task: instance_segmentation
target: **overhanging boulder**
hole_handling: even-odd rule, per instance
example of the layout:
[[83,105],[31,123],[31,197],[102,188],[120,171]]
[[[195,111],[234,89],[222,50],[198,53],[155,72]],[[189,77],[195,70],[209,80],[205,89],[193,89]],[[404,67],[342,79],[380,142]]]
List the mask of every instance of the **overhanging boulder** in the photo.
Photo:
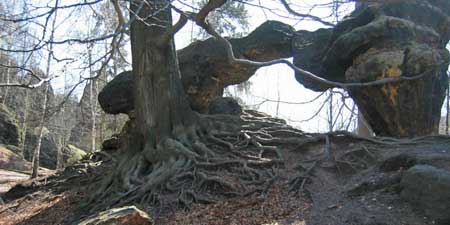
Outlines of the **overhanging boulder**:
[[[222,96],[224,88],[230,85],[242,83],[254,75],[258,67],[232,63],[228,62],[225,49],[218,40],[211,38],[203,41],[198,41],[193,43],[187,47],[178,51],[178,56],[183,86],[185,91],[188,95],[191,107],[198,112],[207,113],[209,108],[209,104],[215,99]],[[265,61],[274,59],[292,57],[292,48],[291,44],[294,33],[294,29],[290,26],[280,22],[274,21],[267,21],[256,29],[246,37],[230,39],[236,57],[249,59],[259,61]],[[133,85],[132,72],[128,71],[120,74],[107,84],[99,94],[98,98],[101,106],[105,112],[113,114],[123,113],[127,113],[133,110]]]
[[134,109],[133,86],[133,79],[131,71],[127,71],[119,74],[112,80],[99,92],[98,96],[98,100],[102,109],[107,113],[112,114],[127,113]]

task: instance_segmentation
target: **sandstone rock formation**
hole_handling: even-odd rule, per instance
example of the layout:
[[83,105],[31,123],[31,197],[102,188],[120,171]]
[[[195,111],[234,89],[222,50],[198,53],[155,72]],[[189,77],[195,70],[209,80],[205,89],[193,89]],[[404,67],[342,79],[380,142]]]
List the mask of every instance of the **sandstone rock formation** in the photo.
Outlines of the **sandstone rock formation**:
[[[334,81],[351,83],[376,81],[385,78],[405,77],[417,79],[365,87],[353,87],[348,90],[362,113],[377,135],[403,137],[410,137],[430,134],[437,132],[440,115],[440,111],[448,84],[446,72],[449,61],[449,54],[445,47],[449,40],[450,30],[450,2],[442,0],[416,1],[403,1],[370,2],[353,12],[351,16],[336,26],[332,31],[320,30],[310,35],[312,44],[307,45],[296,42],[294,46],[295,50],[294,61],[297,65],[301,66],[322,77]],[[297,79],[307,87],[316,90],[324,90],[330,87],[302,77],[298,74]],[[326,40],[328,44],[322,47],[316,42],[323,43]],[[311,46],[318,47],[314,52]],[[296,34],[303,36],[303,31]]]
[[[230,85],[241,83],[248,80],[257,71],[257,67],[238,64],[228,63],[226,52],[223,46],[216,40],[212,38],[203,41],[198,41],[193,43],[187,47],[178,51],[178,56],[183,85],[185,90],[188,95],[191,106],[194,110],[203,113],[207,113],[209,109],[209,104],[215,99],[222,96],[224,88]],[[236,57],[260,61],[291,57],[292,55],[292,47],[291,45],[294,29],[288,25],[274,21],[267,21],[247,36],[242,38],[230,39]],[[99,94],[98,98],[101,106],[104,111],[111,114],[126,113],[130,112],[133,108],[133,93],[132,72],[128,71],[120,74],[107,84]]]

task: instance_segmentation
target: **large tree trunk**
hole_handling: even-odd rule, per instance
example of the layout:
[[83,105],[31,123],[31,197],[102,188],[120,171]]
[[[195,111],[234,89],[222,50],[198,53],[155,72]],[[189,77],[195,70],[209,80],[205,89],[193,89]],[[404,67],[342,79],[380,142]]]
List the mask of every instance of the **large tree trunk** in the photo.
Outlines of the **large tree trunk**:
[[[133,78],[134,112],[129,113],[130,119],[121,135],[122,156],[113,173],[104,180],[101,187],[90,197],[96,207],[127,204],[138,200],[142,203],[179,204],[189,205],[194,202],[212,202],[219,198],[249,194],[260,190],[260,185],[267,185],[274,176],[272,167],[279,165],[281,156],[277,149],[271,146],[264,146],[249,135],[240,133],[241,123],[248,123],[245,125],[262,127],[272,125],[282,128],[286,126],[278,120],[271,120],[265,117],[245,120],[238,116],[224,115],[210,116],[197,114],[191,109],[180,78],[180,72],[173,40],[167,41],[167,31],[171,24],[171,13],[168,0],[152,0],[138,12],[140,0],[131,0],[132,18],[135,12],[146,21],[134,20],[131,26],[132,63],[134,74]],[[235,151],[235,149],[251,144],[256,146],[245,151]],[[241,140],[237,145],[228,140]],[[163,203],[158,199],[161,195],[165,195]],[[103,203],[106,198],[107,204]]]
[[[132,67],[135,72],[134,81],[135,117],[136,125],[133,137],[135,140],[132,145],[137,149],[155,153],[150,153],[155,161],[165,160],[173,154],[166,149],[160,151],[162,142],[181,134],[176,132],[183,132],[185,126],[189,126],[192,122],[192,112],[182,88],[179,69],[173,40],[166,43],[161,42],[168,28],[172,23],[170,7],[166,6],[171,2],[167,0],[158,0],[150,1],[149,5],[144,5],[141,11],[137,12],[140,0],[134,0],[131,4],[131,10],[136,13],[142,18],[148,17],[145,21],[137,20],[131,24],[131,33]],[[147,16],[156,13],[154,17]]]

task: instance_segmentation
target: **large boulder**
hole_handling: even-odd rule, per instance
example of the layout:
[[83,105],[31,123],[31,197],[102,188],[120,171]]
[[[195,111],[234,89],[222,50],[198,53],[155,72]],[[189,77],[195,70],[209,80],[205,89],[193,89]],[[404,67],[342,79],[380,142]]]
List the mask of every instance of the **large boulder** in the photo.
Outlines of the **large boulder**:
[[134,206],[126,206],[128,207],[117,208],[111,209],[101,212],[86,219],[77,224],[81,225],[152,225],[153,223],[151,219],[148,214],[138,209]]
[[127,71],[119,74],[112,80],[99,92],[98,96],[98,100],[102,108],[106,113],[112,114],[127,113],[134,109],[133,86],[133,79],[131,71]]
[[27,161],[20,155],[11,150],[6,146],[0,145],[0,169],[6,170],[19,171],[30,171],[31,169],[31,163]]
[[[399,82],[359,87],[348,88],[349,93],[358,106],[361,112],[376,134],[381,136],[412,137],[437,133],[442,105],[448,83],[446,71],[449,63],[449,53],[446,47],[450,37],[450,2],[446,0],[398,0],[394,1],[369,1],[356,10],[347,18],[331,30],[320,30],[311,34],[298,32],[297,36],[308,35],[310,44],[300,42],[294,45],[294,63],[313,72],[319,76],[336,82],[358,83],[369,82],[385,79],[395,79],[399,77],[406,77],[415,80],[404,80]],[[297,74],[297,79],[309,88],[322,91],[331,87]]]
[[1,104],[0,105],[0,144],[9,145],[13,145],[18,146],[20,141],[20,137],[19,128],[15,116],[5,105]]
[[416,209],[424,213],[428,217],[435,220],[436,224],[446,225],[450,224],[450,172],[427,165],[417,165],[404,172],[400,185],[402,186],[401,197],[412,204]]

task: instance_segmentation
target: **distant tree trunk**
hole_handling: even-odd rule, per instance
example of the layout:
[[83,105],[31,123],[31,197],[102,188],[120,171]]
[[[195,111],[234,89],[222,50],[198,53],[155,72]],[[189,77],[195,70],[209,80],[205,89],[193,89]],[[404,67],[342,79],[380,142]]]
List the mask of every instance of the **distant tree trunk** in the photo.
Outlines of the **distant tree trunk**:
[[[47,113],[48,101],[49,87],[50,83],[47,81],[44,85],[44,97],[42,110],[42,114],[39,125],[39,133],[37,143],[35,148],[33,152],[32,163],[32,170],[31,179],[35,179],[38,175],[38,171],[40,163],[40,154],[42,141],[44,133],[44,126],[46,119]],[[49,51],[47,57],[47,65],[45,77],[47,78],[50,77],[50,69],[53,52],[53,46],[52,42],[54,37],[56,20],[57,16],[55,10],[55,14],[52,23],[50,38]],[[55,8],[57,8],[59,1],[57,0],[55,4]]]
[[[46,118],[48,100],[48,96],[49,84],[47,81],[44,86],[44,98],[42,112],[41,118],[39,123],[39,127],[37,143],[35,148],[34,149],[32,159],[32,172],[31,179],[36,178],[38,175],[38,171],[40,163],[40,154],[42,141],[44,133],[44,125]],[[50,58],[50,52],[49,55],[47,65],[47,75],[49,74]]]
[[[9,87],[7,87],[9,86],[5,87],[5,91],[3,96],[4,97],[0,99],[1,101],[2,99],[2,103],[6,105],[7,103],[7,101],[9,93]],[[8,67],[6,67],[5,75],[6,77],[6,83],[10,83],[10,68]],[[6,65],[9,66],[11,62],[10,63],[10,59],[8,55],[7,58],[6,56],[7,60]]]
[[449,135],[449,125],[450,127],[449,121],[450,117],[449,119],[450,111],[450,88],[447,88],[446,93],[446,111],[445,126],[445,130],[444,134]]
[[[90,136],[90,151],[95,153],[96,149],[96,106],[95,104],[97,100],[95,96],[94,98],[96,91],[97,93],[95,86],[96,81],[94,80],[90,80],[89,85],[89,101],[90,115],[91,121],[90,119],[91,124],[90,131],[91,129]],[[92,67],[93,67],[92,56],[92,46],[88,47],[88,55],[89,71],[89,75],[94,77],[94,73]]]
[[91,152],[95,152],[96,150],[96,140],[97,136],[96,131],[96,109],[97,111],[96,103],[97,101],[95,97],[95,93],[97,92],[96,84],[97,82],[93,80],[90,83],[90,94],[91,122]]
[[29,90],[25,89],[25,107],[23,120],[22,127],[21,132],[22,130],[22,138],[20,146],[19,146],[22,151],[22,153],[24,156],[26,148],[25,150],[26,137],[28,126],[28,117],[30,108],[29,105]]
[[330,89],[329,93],[328,104],[328,116],[327,120],[328,126],[328,132],[332,132],[333,130],[333,98],[333,89]]
[[[166,7],[169,1],[165,0],[155,0],[150,2],[149,6],[143,6],[143,9],[138,13],[141,18],[148,18],[145,22],[149,24],[157,24],[149,26],[139,20],[131,24],[131,30],[132,67],[135,72],[134,77],[135,115],[136,125],[133,145],[138,151],[143,150],[152,156],[151,160],[155,162],[167,160],[173,156],[174,152],[170,152],[169,149],[164,148],[164,143],[168,143],[173,138],[182,135],[186,128],[190,126],[193,122],[193,113],[188,104],[187,98],[183,91],[177,59],[173,39],[167,43],[160,44],[165,35],[166,30],[172,23],[170,7]],[[131,12],[137,12],[139,1],[131,1]],[[153,18],[148,16],[159,10],[163,10]]]
[[63,133],[59,139],[59,145],[57,149],[57,153],[56,168],[58,170],[62,169],[64,167],[63,163],[62,154],[63,149],[65,146],[65,136]]

